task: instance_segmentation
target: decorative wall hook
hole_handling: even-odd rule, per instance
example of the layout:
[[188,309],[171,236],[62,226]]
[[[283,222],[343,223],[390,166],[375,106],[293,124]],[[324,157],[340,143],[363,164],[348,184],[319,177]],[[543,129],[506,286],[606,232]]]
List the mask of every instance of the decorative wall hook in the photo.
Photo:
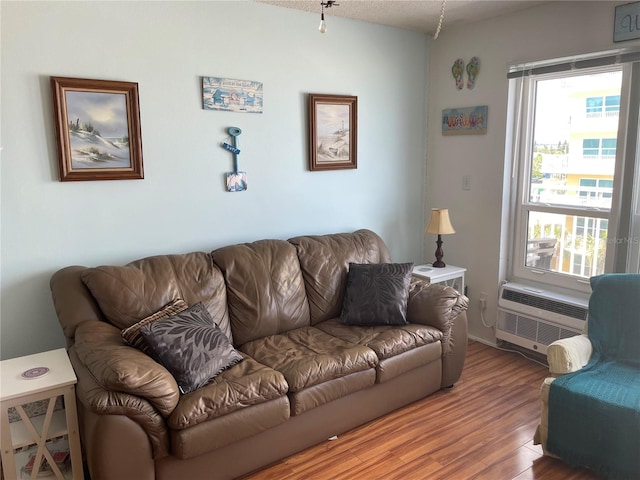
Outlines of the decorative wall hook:
[[237,137],[243,132],[239,127],[230,127],[226,130],[232,138],[233,145],[226,142],[222,142],[222,147],[233,153],[233,172],[228,172],[226,176],[227,191],[232,192],[247,190],[247,173],[243,171],[238,171],[238,156],[240,153]]

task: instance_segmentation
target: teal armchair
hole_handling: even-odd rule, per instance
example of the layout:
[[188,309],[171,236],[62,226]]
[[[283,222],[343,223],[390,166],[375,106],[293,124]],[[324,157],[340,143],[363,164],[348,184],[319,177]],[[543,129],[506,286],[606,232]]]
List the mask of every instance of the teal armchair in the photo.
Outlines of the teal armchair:
[[606,274],[591,278],[592,293],[589,304],[588,328],[585,334],[555,342],[549,346],[547,354],[551,375],[542,385],[542,411],[541,422],[535,434],[534,443],[542,445],[545,454],[557,457],[571,465],[586,467],[609,479],[640,479],[640,274]]

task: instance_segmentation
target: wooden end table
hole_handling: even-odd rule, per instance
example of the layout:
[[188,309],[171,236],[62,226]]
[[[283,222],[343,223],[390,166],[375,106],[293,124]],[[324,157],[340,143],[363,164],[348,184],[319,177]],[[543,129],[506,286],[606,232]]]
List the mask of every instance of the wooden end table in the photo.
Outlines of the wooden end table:
[[[0,419],[2,451],[2,466],[6,480],[22,478],[37,479],[44,458],[52,471],[51,475],[59,480],[84,480],[75,397],[75,386],[77,379],[65,349],[61,348],[47,352],[0,361]],[[62,445],[69,451],[72,469],[60,469],[52,456],[53,447]],[[24,408],[26,404],[48,399],[46,413],[29,418]],[[20,417],[19,421],[9,422],[9,410],[13,406]],[[63,396],[65,410],[54,410],[57,398]],[[30,472],[24,468],[30,456],[35,453],[35,460]],[[37,375],[45,371],[44,375]]]

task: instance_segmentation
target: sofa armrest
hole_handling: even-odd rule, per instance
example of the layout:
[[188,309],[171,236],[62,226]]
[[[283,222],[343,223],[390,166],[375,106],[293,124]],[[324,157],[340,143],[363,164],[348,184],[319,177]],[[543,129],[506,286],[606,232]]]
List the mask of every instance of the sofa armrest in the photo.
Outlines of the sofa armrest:
[[163,417],[168,417],[175,408],[179,399],[179,390],[175,379],[164,367],[142,352],[125,344],[121,336],[119,329],[112,325],[101,321],[91,320],[80,323],[75,330],[75,351],[79,360],[87,369],[100,387],[109,392],[120,392],[146,399]]
[[547,357],[550,373],[554,375],[561,375],[574,372],[579,370],[587,364],[591,357],[593,349],[592,345],[586,334],[583,334],[558,340],[550,344],[547,349]]
[[407,314],[408,322],[433,326],[443,332],[442,347],[442,374],[441,387],[451,387],[459,378],[463,368],[466,355],[468,336],[468,325],[466,313],[468,305],[468,298],[451,287],[433,284],[423,280],[414,278],[411,283]]
[[456,319],[468,308],[468,298],[451,287],[435,284],[419,279],[412,279],[410,289],[407,311],[407,319],[410,323],[414,323],[432,326],[443,332],[443,356],[448,355],[453,347],[453,329]]
[[[152,452],[153,458],[158,459],[169,455],[169,432],[165,418],[146,400],[126,393],[107,390],[97,382],[95,378],[85,365],[80,361],[74,346],[67,351],[77,377],[76,394],[78,401],[78,412],[83,448],[89,450],[101,450],[100,440],[95,434],[95,429],[91,425],[98,419],[104,416],[125,417],[139,425],[147,435]],[[134,453],[142,462],[145,455]],[[120,433],[129,439],[128,432]],[[146,446],[141,444],[140,447],[143,451]],[[134,438],[133,432],[130,437]]]
[[67,341],[67,347],[73,344],[77,326],[86,320],[106,320],[91,294],[81,279],[81,273],[87,269],[83,266],[70,266],[57,271],[53,275],[50,280],[50,287],[55,310]]

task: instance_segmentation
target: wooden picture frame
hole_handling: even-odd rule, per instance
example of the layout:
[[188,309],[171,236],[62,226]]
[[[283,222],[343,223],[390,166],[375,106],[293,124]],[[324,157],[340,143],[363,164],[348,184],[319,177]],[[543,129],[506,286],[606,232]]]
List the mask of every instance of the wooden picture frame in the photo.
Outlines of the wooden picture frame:
[[357,169],[357,96],[315,94],[308,94],[309,125],[309,167],[311,171]]
[[58,77],[50,77],[59,161],[60,181],[74,181],[144,179],[138,89],[138,83]]

